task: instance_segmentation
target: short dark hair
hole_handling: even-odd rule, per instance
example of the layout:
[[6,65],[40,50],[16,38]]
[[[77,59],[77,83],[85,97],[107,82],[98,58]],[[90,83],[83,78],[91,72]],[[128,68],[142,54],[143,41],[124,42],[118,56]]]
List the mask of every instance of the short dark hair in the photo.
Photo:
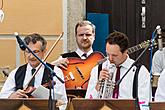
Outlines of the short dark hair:
[[75,35],[77,35],[77,29],[80,25],[80,27],[83,26],[90,25],[92,27],[92,31],[95,35],[95,32],[96,26],[89,21],[88,20],[84,20],[79,22],[78,22],[75,27]]
[[116,32],[114,32],[110,34],[109,35],[106,39],[106,43],[112,44],[116,44],[120,47],[120,51],[123,52],[121,53],[126,52],[124,51],[128,49],[129,41],[127,36],[123,33],[115,31]]
[[40,34],[35,33],[27,35],[24,39],[24,43],[25,41],[26,45],[30,45],[29,44],[31,41],[34,45],[37,41],[40,41],[42,43],[41,50],[42,51],[46,49],[47,42]]

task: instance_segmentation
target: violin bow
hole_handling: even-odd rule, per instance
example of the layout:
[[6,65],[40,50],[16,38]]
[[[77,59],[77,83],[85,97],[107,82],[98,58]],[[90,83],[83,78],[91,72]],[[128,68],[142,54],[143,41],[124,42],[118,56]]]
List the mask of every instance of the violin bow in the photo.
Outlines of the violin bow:
[[[63,31],[58,38],[50,49],[47,53],[44,59],[43,58],[43,62],[46,61],[46,60],[55,47],[59,41],[62,37],[64,33]],[[29,87],[28,86],[32,80],[38,72],[42,66],[42,62],[39,67],[32,76],[31,78],[26,85],[25,85],[23,90],[25,90]]]

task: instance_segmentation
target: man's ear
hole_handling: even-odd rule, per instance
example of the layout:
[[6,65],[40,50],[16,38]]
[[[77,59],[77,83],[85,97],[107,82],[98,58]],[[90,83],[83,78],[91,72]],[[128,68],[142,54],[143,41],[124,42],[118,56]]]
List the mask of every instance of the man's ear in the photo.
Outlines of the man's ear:
[[94,36],[93,34],[94,38],[95,41],[96,37],[95,33],[94,32]]
[[47,48],[43,51],[44,53],[45,55],[47,51]]
[[126,50],[121,54],[128,54],[128,50]]

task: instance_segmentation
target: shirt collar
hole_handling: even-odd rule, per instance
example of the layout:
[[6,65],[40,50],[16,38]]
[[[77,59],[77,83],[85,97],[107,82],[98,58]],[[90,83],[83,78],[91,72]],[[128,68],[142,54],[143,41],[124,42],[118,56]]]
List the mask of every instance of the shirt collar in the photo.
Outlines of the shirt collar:
[[134,60],[130,59],[130,58],[127,54],[127,57],[125,61],[120,65],[119,66],[126,68],[128,68],[133,64]]
[[[81,57],[84,53],[83,51],[78,48],[77,47],[76,53]],[[93,54],[93,49],[92,49],[85,54],[87,54],[87,58],[92,52]]]
[[[33,69],[31,65],[28,63],[27,66],[28,70],[32,70]],[[39,65],[34,69],[38,70],[38,69],[40,65]],[[42,67],[44,67],[43,64]]]

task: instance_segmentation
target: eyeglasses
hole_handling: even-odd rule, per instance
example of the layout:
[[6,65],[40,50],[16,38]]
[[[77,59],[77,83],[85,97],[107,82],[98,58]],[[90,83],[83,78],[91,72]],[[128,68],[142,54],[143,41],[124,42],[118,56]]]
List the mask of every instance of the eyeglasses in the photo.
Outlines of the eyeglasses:
[[[34,50],[32,51],[34,54],[38,54],[43,51],[40,50]],[[32,53],[27,50],[25,50],[25,54],[29,54]]]

